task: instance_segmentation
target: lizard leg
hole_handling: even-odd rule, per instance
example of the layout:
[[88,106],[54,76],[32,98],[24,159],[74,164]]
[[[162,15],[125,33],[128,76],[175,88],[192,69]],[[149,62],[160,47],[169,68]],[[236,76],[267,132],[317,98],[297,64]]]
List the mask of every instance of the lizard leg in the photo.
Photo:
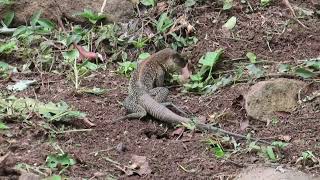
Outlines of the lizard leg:
[[113,121],[120,121],[126,119],[140,119],[146,116],[147,114],[146,110],[141,106],[136,103],[129,97],[128,97],[124,100],[123,105],[125,108],[130,114],[128,114],[119,118]]
[[170,106],[174,108],[174,109],[180,113],[185,116],[187,116],[187,113],[182,110],[175,105],[171,102],[165,102],[167,97],[169,93],[169,90],[165,87],[158,87],[151,89],[149,92],[150,95],[153,96],[154,99],[158,102],[165,106]]

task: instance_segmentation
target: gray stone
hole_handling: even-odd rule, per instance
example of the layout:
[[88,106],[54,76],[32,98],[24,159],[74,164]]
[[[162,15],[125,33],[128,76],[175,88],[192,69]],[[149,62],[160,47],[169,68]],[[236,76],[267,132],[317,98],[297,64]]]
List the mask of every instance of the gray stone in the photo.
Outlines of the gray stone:
[[245,102],[245,108],[248,116],[253,118],[259,120],[266,122],[270,122],[275,115],[274,113],[278,111],[287,112],[292,112],[296,108],[298,99],[297,97],[299,90],[305,86],[305,83],[301,81],[291,79],[279,78],[279,79],[264,81],[259,82],[252,86],[249,91],[245,96],[244,94]]
[[249,167],[245,169],[237,176],[236,176],[235,180],[319,180],[319,177],[314,177],[311,175],[309,175],[299,171],[291,169],[292,170],[287,169],[267,167],[263,167],[263,166],[258,167],[254,166],[256,167]]
[[[16,15],[14,21],[16,25],[20,25],[30,21],[32,14],[38,10],[42,10],[42,18],[50,19],[51,20],[56,21],[55,15],[57,15],[68,18],[74,21],[81,23],[86,22],[84,19],[78,16],[74,16],[75,13],[83,12],[84,8],[92,10],[99,13],[103,3],[103,0],[20,0],[9,6],[0,6],[0,18],[9,10],[14,11]],[[134,15],[134,5],[130,1],[126,0],[108,0],[104,10],[104,14],[108,17],[106,21],[119,22],[128,22]]]

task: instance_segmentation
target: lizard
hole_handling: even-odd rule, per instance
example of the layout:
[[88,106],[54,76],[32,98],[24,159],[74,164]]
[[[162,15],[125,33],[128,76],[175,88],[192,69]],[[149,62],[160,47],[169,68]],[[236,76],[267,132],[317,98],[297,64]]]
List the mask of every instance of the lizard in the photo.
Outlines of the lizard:
[[[166,107],[168,106],[172,106],[178,110],[178,108],[171,103],[166,101],[169,91],[164,85],[164,80],[168,74],[181,71],[185,68],[187,68],[187,62],[181,55],[171,48],[165,48],[153,54],[146,59],[139,63],[136,69],[132,73],[130,80],[129,79],[128,95],[123,102],[123,106],[127,109],[128,114],[115,120],[116,121],[127,119],[140,119],[144,117],[148,114],[159,120],[173,125],[178,124],[194,123],[192,119],[178,115]],[[211,125],[197,122],[194,127],[202,131],[207,131],[213,133],[220,133],[244,139],[248,138],[243,135],[231,132],[225,130]],[[266,141],[260,140],[256,140],[262,142],[267,143]]]

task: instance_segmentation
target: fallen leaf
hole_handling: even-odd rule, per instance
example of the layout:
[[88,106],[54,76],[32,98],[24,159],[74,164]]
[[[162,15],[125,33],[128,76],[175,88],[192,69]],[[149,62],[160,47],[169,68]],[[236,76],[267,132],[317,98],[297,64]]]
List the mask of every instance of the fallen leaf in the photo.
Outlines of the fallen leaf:
[[185,83],[187,82],[192,74],[193,73],[189,70],[188,65],[188,63],[183,69],[182,67],[180,79],[180,83],[184,84]]
[[240,130],[245,130],[249,125],[249,121],[247,118],[246,120],[240,121]]
[[279,140],[284,140],[282,141],[289,142],[292,138],[292,137],[288,135],[281,135],[277,138],[279,138]]
[[147,175],[151,173],[152,171],[149,166],[149,164],[146,157],[144,156],[133,155],[132,157],[132,161],[133,163],[130,167],[135,170],[135,172],[141,176],[142,175]]
[[79,58],[79,62],[81,62],[85,59],[92,60],[97,59],[97,58],[101,60],[101,62],[104,62],[104,60],[101,54],[93,52],[88,51],[83,48],[84,47],[77,45],[75,42],[74,45],[79,52],[80,56]]
[[179,136],[183,133],[185,128],[183,127],[179,127],[181,128],[178,128],[172,132],[171,136]]
[[165,11],[167,10],[168,4],[165,2],[160,2],[158,3],[157,4],[157,8],[158,14],[160,14]]
[[15,91],[22,91],[29,87],[31,85],[35,84],[36,82],[36,80],[21,80],[17,82],[13,85],[8,85],[7,88],[8,90]]

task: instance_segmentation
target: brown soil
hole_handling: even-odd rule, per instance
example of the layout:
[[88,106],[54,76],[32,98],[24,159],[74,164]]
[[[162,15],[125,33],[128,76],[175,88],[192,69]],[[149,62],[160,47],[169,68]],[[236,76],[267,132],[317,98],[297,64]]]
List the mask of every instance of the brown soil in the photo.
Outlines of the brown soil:
[[[92,131],[61,134],[56,137],[56,141],[64,151],[75,157],[78,163],[66,172],[67,176],[89,178],[98,173],[102,173],[125,179],[183,179],[232,178],[245,167],[252,164],[270,163],[266,159],[253,152],[238,151],[225,160],[218,160],[203,141],[208,137],[216,138],[206,134],[185,132],[182,137],[172,136],[174,129],[160,123],[149,117],[142,120],[126,120],[112,124],[111,121],[126,113],[119,103],[126,97],[128,79],[114,72],[114,67],[109,66],[108,70],[99,72],[93,77],[86,79],[82,85],[88,87],[102,87],[110,90],[104,96],[74,95],[72,84],[63,77],[52,75],[44,75],[41,79],[39,75],[19,76],[18,79],[36,79],[44,83],[16,95],[21,96],[26,96],[48,102],[64,101],[81,111],[86,112],[90,120],[97,125]],[[227,13],[221,13],[215,4],[207,3],[199,5],[188,13],[188,18],[195,26],[199,42],[192,50],[191,60],[196,63],[202,54],[208,51],[212,51],[219,47],[226,47],[223,61],[218,69],[233,67],[232,59],[244,56],[247,51],[255,52],[257,56],[265,60],[294,63],[298,60],[319,57],[320,53],[320,22],[318,17],[313,16],[299,20],[311,29],[309,31],[291,19],[287,27],[283,25],[291,16],[286,7],[279,3],[274,3],[266,9],[260,8],[259,2],[250,2],[254,13],[245,13],[247,5],[238,4],[235,9]],[[240,123],[247,119],[242,107],[240,95],[246,92],[249,88],[249,84],[239,84],[224,88],[209,96],[199,96],[191,93],[181,94],[179,89],[172,89],[170,99],[180,107],[191,112],[197,116],[203,116],[207,117],[217,112],[221,113],[225,110],[227,115],[220,119],[219,123],[221,127],[227,130],[243,134],[254,131],[254,136],[270,140],[280,140],[284,137],[291,137],[289,146],[281,152],[278,163],[300,168],[305,172],[320,175],[320,164],[304,168],[295,162],[303,151],[309,150],[319,157],[320,153],[320,128],[319,98],[301,108],[292,114],[281,114],[278,123],[267,127],[261,122],[250,120],[250,126],[245,130],[240,130]],[[47,155],[51,152],[56,152],[51,145],[47,135],[37,128],[28,126],[22,123],[10,123],[12,137],[0,136],[0,142],[1,153],[6,152],[8,145],[2,139],[12,142],[8,150],[12,152],[16,163],[24,162],[33,165],[43,165]],[[128,177],[113,164],[105,160],[106,156],[122,165],[129,165],[132,155],[146,156],[152,171],[150,175],[140,177],[136,175]],[[238,22],[234,33],[237,38],[223,38],[220,26],[232,15],[237,16]],[[303,7],[314,8],[305,1],[292,1],[292,3]],[[272,37],[269,48],[266,42],[266,36],[269,32]],[[119,144],[126,146],[126,151],[122,152],[116,149]],[[277,63],[269,65],[271,71],[277,69]],[[1,83],[0,88],[4,89],[8,83]],[[232,151],[233,147],[226,147],[227,151]],[[244,148],[245,141],[239,141]],[[56,81],[53,83],[46,83],[46,81]]]

